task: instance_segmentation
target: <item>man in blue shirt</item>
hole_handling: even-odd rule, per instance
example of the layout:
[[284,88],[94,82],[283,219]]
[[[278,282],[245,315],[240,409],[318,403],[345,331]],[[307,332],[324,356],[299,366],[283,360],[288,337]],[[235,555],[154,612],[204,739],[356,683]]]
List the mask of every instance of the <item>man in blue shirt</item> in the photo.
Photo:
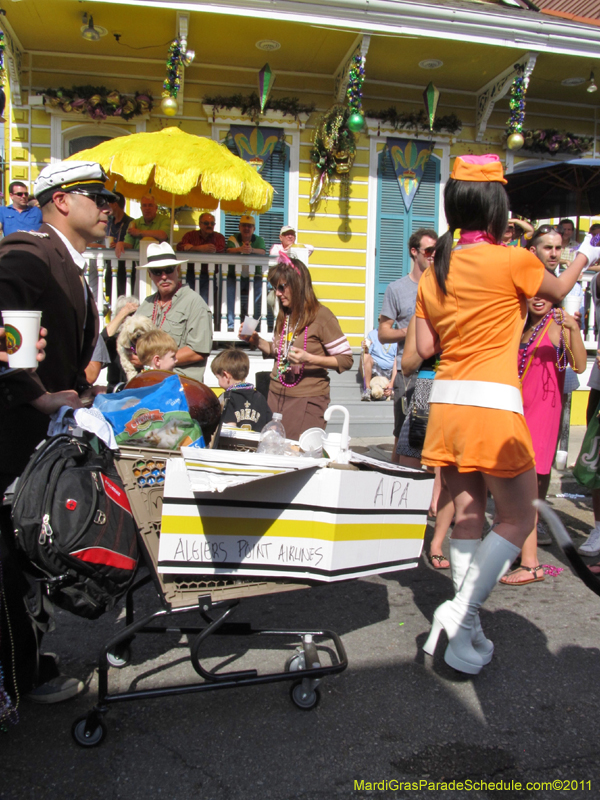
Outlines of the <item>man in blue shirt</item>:
[[42,215],[41,210],[38,206],[30,207],[28,205],[29,191],[24,183],[17,181],[13,181],[9,186],[9,192],[12,205],[0,207],[0,224],[2,233],[6,236],[17,231],[37,231],[42,222]]

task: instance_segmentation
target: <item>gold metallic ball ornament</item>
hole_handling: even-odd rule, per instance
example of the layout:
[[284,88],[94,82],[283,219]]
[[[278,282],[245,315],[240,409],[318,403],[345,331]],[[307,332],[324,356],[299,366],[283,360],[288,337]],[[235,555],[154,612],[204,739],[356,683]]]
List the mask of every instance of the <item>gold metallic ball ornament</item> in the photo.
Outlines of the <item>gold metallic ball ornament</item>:
[[363,129],[364,125],[364,119],[363,115],[357,112],[350,115],[347,123],[349,130],[355,133],[359,132]]
[[164,114],[168,116],[173,116],[177,113],[178,109],[178,103],[176,98],[168,96],[170,97],[164,97],[161,102],[161,108]]
[[510,150],[516,150],[521,148],[524,144],[524,136],[520,133],[516,132],[509,135],[507,141],[507,145]]

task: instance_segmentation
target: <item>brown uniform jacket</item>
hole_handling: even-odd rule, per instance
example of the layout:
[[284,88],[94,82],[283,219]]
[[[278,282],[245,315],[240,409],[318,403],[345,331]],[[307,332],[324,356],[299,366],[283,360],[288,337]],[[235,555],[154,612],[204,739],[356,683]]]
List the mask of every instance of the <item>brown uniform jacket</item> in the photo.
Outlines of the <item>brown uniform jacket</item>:
[[89,362],[98,334],[98,313],[92,293],[87,285],[87,306],[79,267],[74,262],[62,240],[50,226],[43,224],[37,232],[18,232],[5,237],[0,244],[0,310],[42,310],[42,327],[48,328],[46,357],[34,374],[18,370],[0,375],[0,472],[16,475],[21,473],[36,445],[45,437],[49,421],[48,416],[37,411],[28,403],[46,391],[53,392],[79,388],[85,384],[84,370]]

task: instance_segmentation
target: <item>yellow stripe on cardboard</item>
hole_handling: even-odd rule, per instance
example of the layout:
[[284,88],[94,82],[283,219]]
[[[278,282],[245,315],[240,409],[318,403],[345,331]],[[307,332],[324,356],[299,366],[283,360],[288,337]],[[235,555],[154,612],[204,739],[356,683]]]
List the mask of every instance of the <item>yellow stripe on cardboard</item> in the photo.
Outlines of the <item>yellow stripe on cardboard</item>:
[[423,539],[426,524],[406,524],[388,525],[361,523],[347,524],[285,520],[257,519],[238,517],[208,517],[163,515],[162,520],[161,535],[173,535],[192,534],[208,536],[257,536],[308,539],[318,539],[328,541],[368,541],[402,539]]

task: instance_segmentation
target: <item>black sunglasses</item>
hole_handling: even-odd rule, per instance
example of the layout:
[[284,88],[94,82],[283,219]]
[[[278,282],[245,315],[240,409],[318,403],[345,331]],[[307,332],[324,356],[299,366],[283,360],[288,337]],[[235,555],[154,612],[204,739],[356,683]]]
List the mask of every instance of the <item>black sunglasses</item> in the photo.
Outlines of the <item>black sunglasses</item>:
[[69,192],[69,194],[79,195],[87,197],[95,202],[98,209],[101,209],[109,205],[109,201],[106,196],[98,193],[87,192],[78,190]]
[[153,276],[158,277],[163,274],[169,275],[173,273],[177,268],[176,266],[168,266],[170,267],[156,268],[150,268],[149,271]]
[[287,283],[282,283],[276,286],[272,284],[274,291],[278,291],[282,293],[284,292],[288,285]]
[[534,238],[537,235],[545,235],[553,232],[562,235],[563,231],[560,227],[556,227],[549,225],[541,225],[538,229],[534,234]]
[[14,196],[23,197],[28,197],[28,193],[26,192],[12,192],[10,193]]
[[433,247],[429,247],[422,249],[419,248],[419,252],[424,254],[427,258],[431,256],[435,253],[436,247],[432,246]]

